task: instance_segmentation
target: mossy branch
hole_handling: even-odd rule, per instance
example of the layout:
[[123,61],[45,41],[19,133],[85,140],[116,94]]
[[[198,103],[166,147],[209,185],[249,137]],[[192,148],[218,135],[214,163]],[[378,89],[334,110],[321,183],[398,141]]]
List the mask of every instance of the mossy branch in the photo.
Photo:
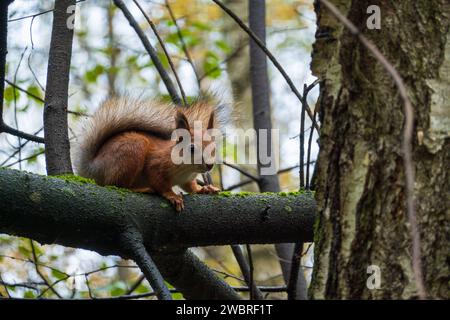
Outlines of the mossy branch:
[[[163,276],[177,288],[177,282],[185,282],[179,275],[170,273],[170,263],[160,265],[165,254],[172,253],[183,255],[199,265],[186,249],[195,246],[220,245],[247,243],[278,243],[304,241],[312,241],[315,204],[311,193],[266,193],[262,194],[242,193],[238,194],[224,193],[217,195],[185,195],[185,211],[177,213],[167,201],[158,196],[134,193],[127,190],[113,187],[100,187],[85,179],[71,176],[55,177],[44,176],[7,169],[0,169],[0,200],[2,207],[0,214],[0,233],[32,238],[44,244],[56,243],[61,245],[97,251],[104,255],[117,255],[127,258],[131,258],[128,251],[121,241],[123,234],[135,229],[141,234],[146,250],[151,253]],[[218,296],[222,298],[231,297],[228,292]],[[199,297],[195,294],[187,292],[191,297]],[[227,288],[223,286],[225,293]]]

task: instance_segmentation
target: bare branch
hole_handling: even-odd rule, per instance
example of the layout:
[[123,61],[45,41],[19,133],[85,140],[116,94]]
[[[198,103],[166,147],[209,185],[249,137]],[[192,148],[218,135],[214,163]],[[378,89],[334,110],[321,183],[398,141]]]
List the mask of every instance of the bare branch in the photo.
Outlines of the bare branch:
[[33,264],[35,267],[35,271],[44,282],[51,291],[57,296],[61,299],[62,297],[56,290],[48,281],[47,277],[43,274],[39,268],[39,261],[37,256],[36,253],[35,247],[32,239],[29,239],[29,243],[31,248],[33,259]]
[[165,0],[165,6],[167,9],[169,13],[169,15],[176,28],[178,36],[182,46],[182,48],[187,60],[191,66],[196,78],[199,91],[201,90],[201,80],[196,69],[196,67],[187,47],[186,43],[182,34],[181,29],[171,7],[171,6],[168,0]]
[[[279,62],[267,48],[264,43],[240,18],[219,0],[211,0],[214,2],[234,20],[252,39],[256,43],[272,62],[282,75],[288,84],[290,88],[295,95],[301,103],[302,96],[293,83],[293,82]],[[311,119],[313,115],[310,109],[307,107],[306,111]],[[317,124],[314,125],[319,133],[319,128]]]
[[253,175],[241,168],[235,165],[229,163],[225,161],[223,161],[223,164],[229,167],[234,169],[242,174],[247,177],[251,179],[251,180],[256,182],[259,181],[259,178]]
[[261,292],[258,287],[254,284],[253,277],[253,270],[252,266],[248,263],[247,262],[245,258],[241,248],[240,245],[232,245],[231,247],[234,255],[238,263],[246,283],[249,288],[252,288],[251,293],[251,295],[250,299],[255,298],[258,300],[262,300],[263,296]]
[[124,246],[124,250],[129,250],[130,254],[138,265],[160,300],[172,300],[171,295],[158,269],[150,255],[147,252],[144,246],[142,237],[137,231],[131,230],[122,234],[122,245]]
[[170,96],[172,100],[175,104],[181,104],[182,102],[176,90],[172,81],[163,66],[155,50],[135,19],[122,0],[114,0],[114,4],[119,8],[120,8],[125,17],[128,21],[131,26],[135,31],[145,48],[148,53],[160,76],[167,89]]
[[29,140],[40,143],[44,143],[44,138],[39,137],[21,131],[13,128],[9,126],[3,122],[4,91],[5,75],[5,71],[7,48],[7,28],[8,8],[9,4],[14,1],[9,0],[0,2],[0,133],[3,132],[8,133],[15,136]]
[[156,27],[149,17],[140,5],[137,0],[133,0],[136,5],[144,16],[154,33],[158,40],[165,55],[167,59],[171,69],[176,79],[182,98],[184,105],[188,104],[184,90],[177,72],[175,67],[169,54],[162,39],[159,34]]

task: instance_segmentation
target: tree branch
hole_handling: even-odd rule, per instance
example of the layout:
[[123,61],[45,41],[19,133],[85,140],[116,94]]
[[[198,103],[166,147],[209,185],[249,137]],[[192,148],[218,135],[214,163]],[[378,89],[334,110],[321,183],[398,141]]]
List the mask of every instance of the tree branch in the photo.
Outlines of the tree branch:
[[118,255],[124,258],[133,258],[124,246],[122,235],[131,230],[138,230],[142,237],[146,249],[152,256],[162,275],[188,298],[199,299],[213,298],[232,299],[238,298],[237,294],[189,251],[184,249],[195,246],[224,245],[246,243],[312,242],[315,202],[311,194],[262,194],[246,195],[225,193],[217,195],[185,195],[185,211],[177,214],[167,201],[155,195],[138,194],[113,187],[102,187],[69,175],[63,178],[44,176],[7,169],[0,169],[0,200],[2,207],[0,214],[0,232],[30,238],[45,244],[57,243],[61,245],[92,250],[104,255]]
[[8,8],[9,4],[13,2],[13,0],[8,0],[0,2],[0,133],[5,132],[16,136],[22,138],[36,142],[40,143],[44,143],[44,138],[39,137],[21,131],[13,128],[9,126],[3,122],[4,91],[5,71],[7,48],[7,40]]
[[238,263],[245,281],[249,288],[251,288],[252,295],[258,300],[262,300],[264,299],[262,294],[258,287],[255,284],[252,278],[252,271],[249,264],[246,260],[242,251],[241,247],[238,245],[232,245],[231,248],[236,259]]
[[140,233],[134,230],[130,230],[129,232],[125,232],[122,236],[122,243],[124,247],[124,250],[128,250],[133,259],[138,265],[142,271],[152,287],[155,293],[160,300],[172,300],[171,294],[169,290],[165,284],[164,285],[164,280],[159,271],[153,260],[147,252],[143,243],[143,239]]
[[180,91],[181,96],[184,105],[188,105],[184,89],[183,88],[182,84],[175,67],[163,41],[159,34],[155,25],[148,15],[146,13],[137,0],[133,0],[136,5],[144,16],[146,20],[150,26],[153,32],[157,38],[164,53],[167,59],[173,74],[175,78]]
[[182,103],[182,101],[179,96],[172,81],[164,68],[155,50],[135,19],[122,0],[113,0],[115,5],[120,9],[131,26],[135,31],[145,48],[149,55],[167,89],[168,92],[173,102],[178,105]]
[[[211,0],[214,2],[236,22],[251,38],[258,47],[264,52],[281,74],[286,81],[291,90],[301,103],[302,100],[302,96],[295,86],[292,80],[278,61],[268,49],[258,35],[251,30],[239,17],[219,0]],[[308,108],[306,108],[306,111],[311,120],[313,119],[313,115],[312,111]],[[314,127],[316,128],[317,132],[319,132],[319,128],[317,123],[313,122]],[[250,0],[249,3],[253,3]]]

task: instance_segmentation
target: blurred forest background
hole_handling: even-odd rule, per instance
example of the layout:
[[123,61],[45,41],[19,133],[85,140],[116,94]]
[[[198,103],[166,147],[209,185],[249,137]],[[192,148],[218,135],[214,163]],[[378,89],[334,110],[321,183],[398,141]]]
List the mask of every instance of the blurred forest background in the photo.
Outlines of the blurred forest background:
[[[240,117],[234,128],[252,128],[249,70],[248,36],[210,0],[138,1],[155,24],[173,60],[187,96],[193,97],[207,91],[218,93],[224,101],[231,103],[239,110]],[[141,42],[122,14],[109,0],[86,0],[77,2],[77,8],[69,91],[69,123],[72,141],[76,141],[75,128],[84,115],[91,114],[106,97],[118,94],[153,96],[168,94]],[[0,235],[0,282],[0,294],[14,297],[79,298],[119,296],[132,293],[150,292],[148,282],[140,281],[140,271],[133,263],[113,256],[103,257],[93,252],[59,246],[42,246],[29,239]],[[6,75],[4,119],[6,123],[23,131],[42,135],[42,119],[44,91],[51,31],[53,1],[15,0],[9,8],[7,71]],[[288,72],[297,87],[315,82],[309,68],[312,45],[316,28],[312,0],[267,0],[267,46]],[[278,176],[282,191],[299,190],[299,142],[300,104],[273,65],[269,63],[273,128],[280,128],[280,161],[278,168],[284,171]],[[42,145],[4,134],[0,138],[0,166],[45,174],[44,152]],[[239,267],[229,246],[193,249],[195,253],[228,282],[236,287],[244,285]],[[266,286],[280,286],[284,283],[278,258],[273,246],[252,246],[256,284]],[[212,176],[214,182],[231,191],[257,191],[255,182],[233,188],[247,178],[238,171],[222,165],[220,170],[216,167]],[[168,69],[168,61],[144,17],[132,1],[125,1]],[[313,247],[304,243],[303,271],[309,283],[310,279]],[[223,1],[246,22],[247,20],[247,1]],[[310,170],[312,173],[318,150],[315,134],[312,141]],[[318,93],[318,85],[308,95],[309,106],[313,109]],[[286,293],[269,293],[270,298],[285,298]],[[242,166],[248,173],[256,173],[256,166]],[[237,156],[227,149],[226,160]],[[308,135],[312,123],[306,118],[306,128]]]

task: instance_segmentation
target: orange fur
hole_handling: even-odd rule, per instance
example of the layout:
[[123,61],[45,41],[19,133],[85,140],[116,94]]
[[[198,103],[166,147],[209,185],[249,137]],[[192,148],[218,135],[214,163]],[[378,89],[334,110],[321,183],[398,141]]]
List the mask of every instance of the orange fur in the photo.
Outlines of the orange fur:
[[[178,185],[188,192],[197,193],[217,193],[219,189],[210,185],[202,187],[197,184],[196,179],[197,174],[208,171],[212,168],[212,163],[192,164],[174,164],[171,159],[171,152],[177,142],[170,140],[169,134],[175,129],[180,127],[189,130],[192,140],[194,135],[191,123],[198,119],[207,125],[205,129],[213,127],[217,122],[216,113],[214,106],[195,104],[185,109],[180,109],[171,105],[143,103],[139,101],[121,98],[114,98],[105,102],[93,116],[85,126],[83,138],[76,153],[76,170],[79,175],[94,179],[99,185],[111,185],[127,188],[137,192],[154,192],[160,194],[171,202],[178,212],[184,208],[183,198],[172,190],[173,186]],[[213,142],[207,141],[202,141],[202,148]]]

